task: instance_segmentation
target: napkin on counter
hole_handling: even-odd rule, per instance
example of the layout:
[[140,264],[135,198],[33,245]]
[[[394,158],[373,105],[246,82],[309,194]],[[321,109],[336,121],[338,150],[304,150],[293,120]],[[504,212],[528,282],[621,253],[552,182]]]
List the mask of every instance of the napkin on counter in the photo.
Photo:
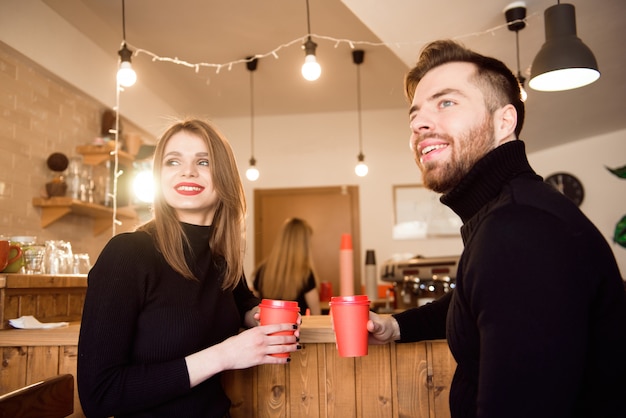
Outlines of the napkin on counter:
[[23,316],[16,319],[9,319],[9,324],[15,328],[26,329],[44,329],[64,327],[69,325],[69,322],[42,323],[33,316]]

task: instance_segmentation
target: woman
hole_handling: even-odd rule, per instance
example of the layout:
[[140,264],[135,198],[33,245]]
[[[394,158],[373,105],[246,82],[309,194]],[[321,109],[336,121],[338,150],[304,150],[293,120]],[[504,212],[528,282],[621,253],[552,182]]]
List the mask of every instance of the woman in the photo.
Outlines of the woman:
[[320,304],[311,251],[311,243],[312,227],[305,221],[298,218],[291,218],[284,223],[279,238],[275,243],[268,257],[257,269],[254,276],[254,288],[262,298],[267,298],[298,301],[301,313],[309,312],[313,315],[321,314]]
[[[258,326],[258,300],[249,289],[243,276],[243,265],[245,198],[233,153],[227,141],[208,123],[198,120],[187,120],[175,124],[166,131],[156,147],[154,158],[154,179],[158,186],[154,206],[154,218],[134,232],[117,235],[106,245],[89,274],[78,348],[78,387],[82,407],[88,417],[171,417],[228,417],[230,403],[220,383],[220,372],[229,369],[240,369],[262,364],[288,362],[288,358],[273,357],[269,354],[297,351],[297,324]],[[269,336],[274,332],[294,329],[295,336]],[[238,334],[240,327],[250,328]]]

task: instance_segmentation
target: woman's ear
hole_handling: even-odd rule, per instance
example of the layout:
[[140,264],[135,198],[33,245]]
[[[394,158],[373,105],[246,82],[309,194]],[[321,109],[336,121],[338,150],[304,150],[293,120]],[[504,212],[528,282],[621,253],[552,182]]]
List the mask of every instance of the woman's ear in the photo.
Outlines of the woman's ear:
[[517,123],[517,112],[515,108],[512,104],[508,104],[494,112],[494,135],[497,143],[499,144],[516,139],[515,130]]

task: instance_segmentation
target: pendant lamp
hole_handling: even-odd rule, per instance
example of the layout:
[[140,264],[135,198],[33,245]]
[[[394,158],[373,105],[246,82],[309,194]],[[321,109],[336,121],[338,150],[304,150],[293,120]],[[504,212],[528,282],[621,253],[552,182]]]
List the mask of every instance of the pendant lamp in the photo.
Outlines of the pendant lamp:
[[544,91],[560,91],[578,88],[592,83],[600,77],[597,62],[592,52],[577,35],[575,13],[575,7],[570,4],[557,4],[546,9],[544,13],[546,41],[533,61],[531,68],[531,78],[528,85],[535,90]]

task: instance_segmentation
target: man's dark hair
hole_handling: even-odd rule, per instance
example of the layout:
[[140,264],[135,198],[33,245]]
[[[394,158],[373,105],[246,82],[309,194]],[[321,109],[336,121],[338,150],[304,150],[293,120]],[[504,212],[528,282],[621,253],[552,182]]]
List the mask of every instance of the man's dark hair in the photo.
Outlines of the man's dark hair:
[[517,112],[517,122],[515,133],[518,139],[524,123],[525,111],[524,103],[521,99],[521,92],[518,80],[508,67],[502,62],[494,58],[484,56],[466,48],[457,42],[450,40],[438,40],[426,45],[422,51],[415,67],[410,70],[405,77],[405,92],[408,99],[412,102],[415,89],[425,74],[434,68],[447,63],[456,62],[466,62],[474,64],[477,68],[475,80],[485,95],[487,109],[492,112],[498,108],[510,103],[514,106]]

